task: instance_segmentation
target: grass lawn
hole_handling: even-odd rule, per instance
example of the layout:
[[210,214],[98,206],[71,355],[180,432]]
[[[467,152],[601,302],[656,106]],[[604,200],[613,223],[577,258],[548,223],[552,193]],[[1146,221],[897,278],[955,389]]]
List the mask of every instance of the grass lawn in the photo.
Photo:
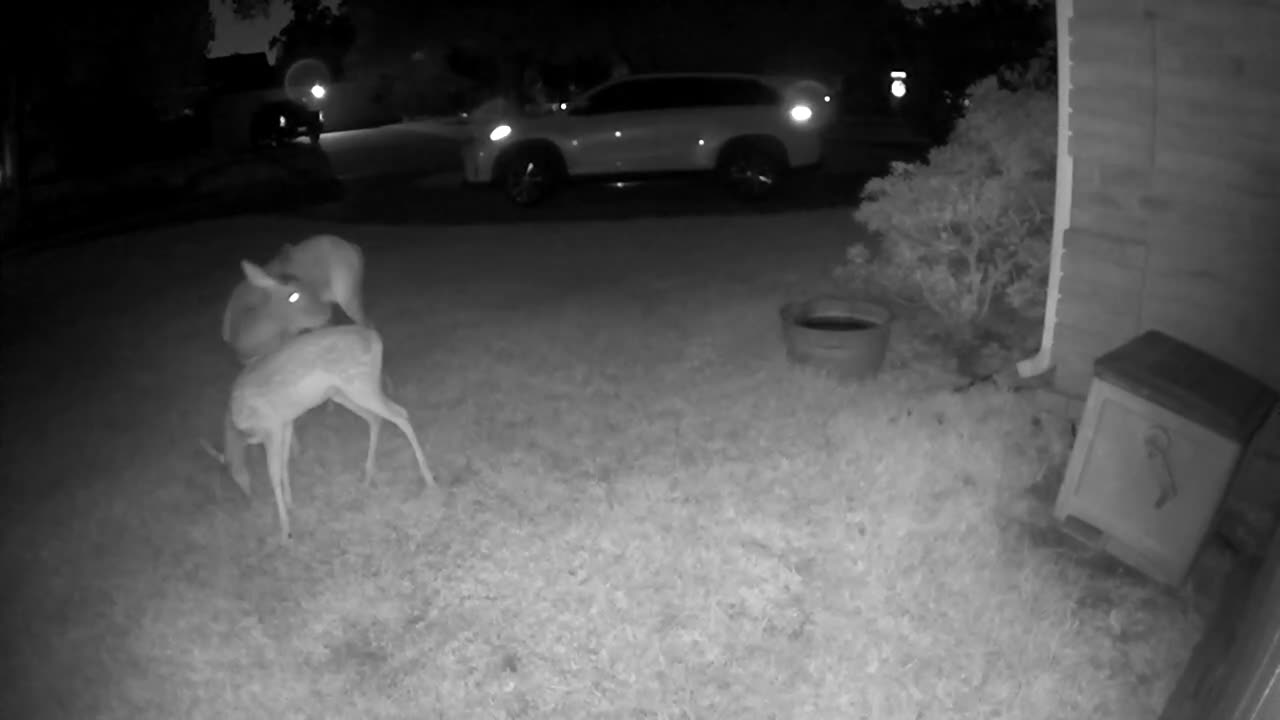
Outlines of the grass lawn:
[[[1101,565],[1048,538],[1047,493],[1036,484],[1062,461],[1062,438],[1036,421],[1028,399],[984,386],[954,394],[946,362],[904,321],[881,379],[845,387],[786,364],[777,334],[778,304],[822,286],[856,231],[846,211],[794,215],[464,229],[320,227],[280,219],[244,218],[154,232],[67,254],[8,278],[3,418],[5,687],[0,716],[16,718],[508,718],[1155,719],[1202,624],[1189,599]],[[363,422],[340,408],[317,409],[298,424],[293,546],[281,546],[260,448],[251,452],[256,497],[248,504],[198,444],[217,439],[226,390],[237,368],[218,338],[218,321],[242,255],[264,259],[282,243],[326,229],[364,245],[368,263],[367,308],[385,337],[387,370],[424,443],[441,488],[419,492],[409,444],[388,425],[372,490],[358,485],[366,438]]]

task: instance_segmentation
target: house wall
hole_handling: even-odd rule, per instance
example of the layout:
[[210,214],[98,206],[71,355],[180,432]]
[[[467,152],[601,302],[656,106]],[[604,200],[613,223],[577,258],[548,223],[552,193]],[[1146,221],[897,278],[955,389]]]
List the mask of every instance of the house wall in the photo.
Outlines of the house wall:
[[1280,115],[1280,0],[1076,0],[1068,26],[1071,77],[1068,151],[1074,163],[1070,222],[1063,237],[1062,275],[1053,342],[1056,389],[1076,398],[1086,395],[1094,358],[1146,329],[1157,328],[1218,355],[1275,387],[1280,387],[1280,143],[1275,135]]

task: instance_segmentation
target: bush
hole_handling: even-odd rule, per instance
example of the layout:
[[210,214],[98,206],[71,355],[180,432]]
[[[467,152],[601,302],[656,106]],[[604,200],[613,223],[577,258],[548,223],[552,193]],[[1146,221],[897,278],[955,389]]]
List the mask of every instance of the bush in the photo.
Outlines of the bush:
[[923,163],[894,163],[889,175],[869,181],[854,216],[882,241],[876,254],[863,244],[853,246],[840,273],[846,281],[864,286],[878,286],[903,301],[926,304],[964,333],[974,328],[998,302],[1027,315],[1042,309],[1047,281],[1056,165],[1056,81],[1050,47],[1046,54],[1029,64],[982,80],[969,89],[970,104],[945,145],[933,149]]

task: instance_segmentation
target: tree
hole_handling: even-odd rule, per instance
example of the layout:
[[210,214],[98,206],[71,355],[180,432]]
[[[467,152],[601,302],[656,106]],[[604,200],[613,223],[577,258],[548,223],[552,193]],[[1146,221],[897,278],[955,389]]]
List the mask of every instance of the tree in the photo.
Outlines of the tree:
[[195,84],[200,80],[205,56],[213,33],[212,18],[207,0],[140,0],[132,3],[88,3],[78,5],[75,12],[62,12],[55,6],[49,7],[38,21],[47,39],[42,49],[43,57],[36,75],[45,83],[55,79],[76,91],[97,96],[97,91],[125,92],[131,95],[152,96]]
[[[961,71],[960,76],[978,69],[985,78],[969,87],[967,108],[945,143],[932,149],[925,161],[894,164],[889,175],[868,182],[854,217],[880,237],[875,253],[861,240],[849,249],[848,263],[839,270],[843,278],[864,290],[877,287],[903,300],[921,302],[949,321],[954,338],[972,343],[989,311],[998,306],[1031,316],[1043,310],[1051,246],[1057,139],[1057,81],[1052,32],[1032,32],[1026,22],[1041,17],[1053,4],[1036,0],[898,0],[925,15],[918,18],[925,39],[949,67],[960,62],[966,48],[938,48],[952,38],[984,35],[997,41],[975,45],[989,56]],[[1026,47],[1009,47],[1006,35],[1042,45],[1039,55],[1024,58]],[[989,74],[980,65],[994,60],[1005,64]],[[1002,27],[1012,17],[1015,25]]]
[[230,5],[239,19],[251,19],[264,16],[270,11],[271,4],[271,0],[217,0],[224,6]]
[[[8,72],[3,109],[3,150],[19,212],[24,211],[32,149],[38,144],[53,148],[63,170],[76,161],[87,167],[108,167],[107,152],[128,153],[133,139],[126,133],[145,134],[146,127],[137,121],[149,119],[157,100],[200,81],[214,25],[207,0],[138,0],[132,3],[78,3],[73,9],[48,3],[30,4],[19,35],[18,22],[8,22],[3,42]],[[85,132],[85,118],[93,118],[94,132]]]
[[941,71],[934,75],[935,89],[945,95],[954,95],[976,77],[989,75],[1004,63],[1026,61],[1038,56],[1043,60],[1056,61],[1056,0],[895,0],[911,14],[914,24],[923,29],[920,34],[922,43]]
[[355,44],[357,33],[351,18],[342,6],[336,11],[316,0],[292,0],[293,18],[270,42],[269,48],[278,53],[276,65],[285,68],[297,60],[310,57],[320,59],[334,76],[341,76],[346,56]]

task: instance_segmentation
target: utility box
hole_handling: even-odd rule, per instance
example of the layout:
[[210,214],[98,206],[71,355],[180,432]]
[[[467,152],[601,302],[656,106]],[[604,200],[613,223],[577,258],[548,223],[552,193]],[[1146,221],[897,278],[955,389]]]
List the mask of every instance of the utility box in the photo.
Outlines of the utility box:
[[1067,531],[1160,582],[1176,587],[1183,582],[1211,525],[1246,444],[1277,400],[1274,390],[1223,361],[1159,331],[1149,331],[1097,359],[1080,427],[1053,513]]

